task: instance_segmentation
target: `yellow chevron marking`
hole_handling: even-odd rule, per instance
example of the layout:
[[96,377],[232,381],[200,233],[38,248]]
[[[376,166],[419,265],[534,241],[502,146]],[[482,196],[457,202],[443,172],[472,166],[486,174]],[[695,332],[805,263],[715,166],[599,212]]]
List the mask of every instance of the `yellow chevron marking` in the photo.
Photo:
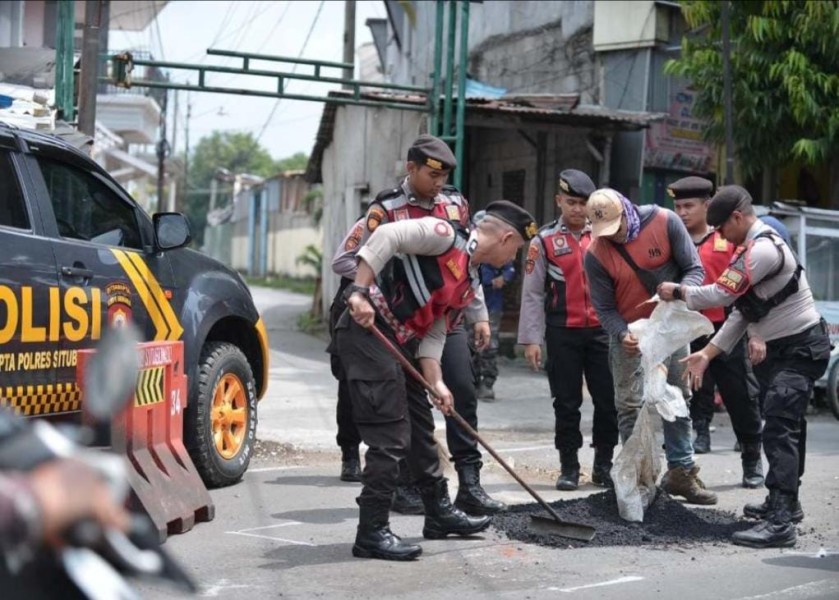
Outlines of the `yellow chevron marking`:
[[126,274],[132,282],[155,327],[155,335],[152,341],[166,341],[170,332],[169,328],[141,274],[135,268],[127,253],[121,250],[111,249]]
[[163,377],[165,367],[156,367],[142,370],[138,373],[138,379],[135,391],[135,406],[148,406],[154,404],[160,403],[164,401]]
[[176,341],[181,337],[183,330],[174,312],[159,283],[147,265],[137,253],[128,253],[129,258],[148,284],[150,289],[158,303],[162,313],[169,327],[170,332],[167,341]]

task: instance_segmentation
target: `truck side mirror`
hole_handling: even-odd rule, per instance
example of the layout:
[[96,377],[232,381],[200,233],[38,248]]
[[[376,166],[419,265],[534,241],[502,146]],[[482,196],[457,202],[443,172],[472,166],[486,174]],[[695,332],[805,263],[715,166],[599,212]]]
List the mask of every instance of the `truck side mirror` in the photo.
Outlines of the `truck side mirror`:
[[155,238],[157,249],[164,251],[183,247],[191,241],[191,237],[189,224],[185,216],[180,213],[158,213],[153,215],[153,219],[155,234]]

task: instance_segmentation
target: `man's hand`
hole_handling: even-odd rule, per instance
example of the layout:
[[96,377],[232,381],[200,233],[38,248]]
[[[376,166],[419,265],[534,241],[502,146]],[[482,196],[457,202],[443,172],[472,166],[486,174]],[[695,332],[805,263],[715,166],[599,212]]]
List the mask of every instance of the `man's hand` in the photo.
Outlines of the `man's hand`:
[[57,459],[39,466],[31,473],[30,480],[32,491],[40,508],[44,539],[48,542],[54,541],[72,525],[84,519],[93,519],[105,527],[111,527],[126,531],[129,526],[129,516],[125,509],[115,501],[107,485],[97,472],[83,462],[71,459]]
[[679,361],[686,364],[684,378],[692,390],[700,390],[702,383],[702,378],[710,363],[710,358],[703,349],[688,356]]
[[637,337],[633,334],[627,331],[623,336],[621,340],[621,345],[625,352],[631,356],[636,355],[640,353],[639,346],[639,341]]
[[492,287],[495,289],[499,289],[503,288],[506,282],[505,281],[503,275],[496,277],[492,279]]
[[369,300],[363,294],[356,292],[349,296],[347,303],[351,315],[356,322],[363,327],[368,329],[374,324],[375,318],[375,311]]
[[526,344],[524,351],[524,355],[532,370],[539,371],[541,368],[542,361],[541,356],[541,346],[538,344]]
[[453,406],[453,397],[448,387],[444,384],[442,380],[438,380],[436,383],[432,384],[432,389],[434,393],[429,393],[432,402],[437,409],[445,415],[449,415]]
[[761,363],[766,357],[767,350],[766,349],[766,343],[759,337],[749,336],[748,351],[750,362],[754,365]]
[[680,284],[675,283],[671,282],[661,282],[657,287],[657,292],[661,300],[670,301],[675,300],[674,294],[674,290],[680,287]]
[[476,352],[481,352],[489,346],[491,333],[490,325],[488,321],[480,321],[475,323],[474,328],[474,344]]

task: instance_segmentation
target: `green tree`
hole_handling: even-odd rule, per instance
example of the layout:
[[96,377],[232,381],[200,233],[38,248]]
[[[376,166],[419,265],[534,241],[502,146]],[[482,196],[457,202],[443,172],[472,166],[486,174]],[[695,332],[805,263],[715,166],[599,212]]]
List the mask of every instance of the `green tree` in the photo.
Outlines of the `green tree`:
[[182,205],[191,222],[193,235],[198,245],[202,244],[210,198],[209,190],[211,181],[217,168],[227,169],[231,173],[247,173],[266,177],[277,173],[277,167],[269,152],[260,145],[251,133],[227,132],[215,131],[198,142],[190,159],[189,174],[185,200]]
[[276,166],[277,172],[304,170],[306,169],[308,162],[308,155],[303,152],[298,152],[291,156],[277,161]]
[[[736,157],[746,177],[756,175],[762,168],[778,166],[795,159],[811,165],[836,157],[839,152],[839,5],[839,1],[811,1],[769,0],[729,2],[730,14],[733,123]],[[709,121],[708,137],[717,143],[724,140],[723,68],[721,38],[721,3],[713,0],[682,1],[682,12],[694,33],[683,38],[681,58],[667,62],[664,72],[683,77],[693,82],[697,95],[696,113]]]

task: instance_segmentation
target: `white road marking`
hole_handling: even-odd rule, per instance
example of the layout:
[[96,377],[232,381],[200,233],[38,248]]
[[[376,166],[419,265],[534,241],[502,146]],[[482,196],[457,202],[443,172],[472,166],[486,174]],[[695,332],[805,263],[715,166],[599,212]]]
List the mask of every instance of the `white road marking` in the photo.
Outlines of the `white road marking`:
[[303,523],[295,521],[287,521],[287,522],[271,525],[244,529],[236,531],[228,531],[224,533],[234,535],[238,535],[288,543],[288,544],[313,547],[317,547],[317,544],[281,538],[275,536],[253,533],[251,532],[297,525],[303,525]]
[[579,586],[568,588],[547,588],[551,591],[559,591],[564,593],[568,593],[586,589],[608,586],[639,581],[646,579],[640,576],[627,576],[612,580],[598,583]]
[[252,473],[256,473],[276,471],[292,470],[305,468],[302,466],[282,466],[278,467],[273,467],[253,468],[249,468],[246,472],[246,474]]
[[824,579],[770,592],[766,594],[742,597],[735,600],[777,600],[790,599],[801,600],[813,597],[825,598],[828,593],[835,592],[839,595],[839,580],[834,580]]
[[248,588],[253,586],[242,584],[232,584],[226,579],[222,579],[217,583],[212,585],[200,593],[200,596],[205,597],[217,597],[221,595],[221,592],[232,589]]

